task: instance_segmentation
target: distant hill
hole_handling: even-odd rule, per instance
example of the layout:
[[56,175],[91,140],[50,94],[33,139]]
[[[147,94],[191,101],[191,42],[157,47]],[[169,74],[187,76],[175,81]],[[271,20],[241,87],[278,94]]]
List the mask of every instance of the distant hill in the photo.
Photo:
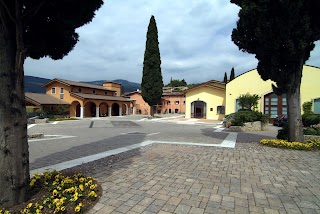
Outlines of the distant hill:
[[24,80],[25,92],[40,93],[46,93],[45,88],[42,88],[41,86],[46,83],[50,81],[50,79],[43,78],[31,76],[24,75]]
[[[25,92],[40,93],[45,93],[45,88],[42,88],[41,86],[46,83],[50,81],[50,79],[43,78],[25,75],[24,78]],[[141,86],[140,84],[121,79],[116,79],[118,80],[111,80],[112,82],[116,82],[121,84],[122,86],[122,93],[134,91],[141,88]],[[107,81],[105,80],[99,80],[95,81],[85,82],[86,83],[98,85],[102,86],[103,83]]]
[[[141,89],[141,84],[136,83],[121,79],[118,79],[114,80],[107,80],[108,81],[117,82],[115,83],[120,83],[122,87],[121,93],[122,91],[122,93],[136,91],[137,89]],[[105,81],[106,83],[106,80],[98,80],[96,81],[84,82],[87,83],[92,84],[99,85],[101,86]]]

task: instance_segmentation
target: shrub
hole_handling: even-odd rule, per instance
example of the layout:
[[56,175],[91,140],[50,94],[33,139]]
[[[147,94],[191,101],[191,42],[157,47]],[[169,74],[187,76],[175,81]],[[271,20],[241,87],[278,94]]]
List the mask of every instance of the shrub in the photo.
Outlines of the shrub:
[[308,102],[304,102],[302,106],[304,114],[312,114],[313,113],[312,110],[312,101],[306,101]]
[[271,139],[263,139],[259,142],[263,145],[265,145],[273,147],[283,148],[299,150],[319,150],[320,148],[320,141],[318,140],[309,140],[305,143],[297,142],[288,142],[287,140]]
[[317,130],[313,128],[307,128],[303,130],[303,134],[306,135],[317,135]]
[[260,121],[265,124],[266,123],[267,123],[269,119],[268,115],[265,115],[260,112],[256,111],[239,111],[233,115],[232,125],[238,126],[242,126],[245,124],[243,123],[249,122]]
[[315,125],[320,123],[320,114],[303,114],[302,117],[302,119],[304,126],[308,127],[312,125]]

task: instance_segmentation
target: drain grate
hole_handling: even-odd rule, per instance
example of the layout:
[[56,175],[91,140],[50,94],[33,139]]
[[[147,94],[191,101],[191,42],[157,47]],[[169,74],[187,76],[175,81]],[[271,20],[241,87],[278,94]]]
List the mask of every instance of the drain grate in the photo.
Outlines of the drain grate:
[[126,134],[133,135],[146,135],[146,133],[138,132],[130,132]]

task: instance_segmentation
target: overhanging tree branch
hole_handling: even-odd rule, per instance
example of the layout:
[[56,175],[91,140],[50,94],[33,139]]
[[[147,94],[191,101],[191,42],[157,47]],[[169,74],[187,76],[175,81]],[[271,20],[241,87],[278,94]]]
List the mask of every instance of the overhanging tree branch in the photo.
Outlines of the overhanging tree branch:
[[10,19],[14,22],[15,22],[15,20],[12,15],[9,9],[5,3],[4,4],[3,0],[0,0],[0,2],[3,6],[7,12]]

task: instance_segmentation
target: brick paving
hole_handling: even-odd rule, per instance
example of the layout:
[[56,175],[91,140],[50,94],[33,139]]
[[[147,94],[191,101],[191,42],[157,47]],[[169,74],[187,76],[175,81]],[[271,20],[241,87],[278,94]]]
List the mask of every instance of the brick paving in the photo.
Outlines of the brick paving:
[[139,155],[117,162],[112,165],[105,165],[92,170],[92,175],[102,184],[103,194],[96,205],[89,213],[103,214],[110,213],[157,213],[161,214],[172,213],[263,213],[267,214],[298,213],[320,213],[320,156],[318,152],[295,151],[265,147],[238,143],[236,149],[193,147],[195,146],[155,145],[140,149]]

